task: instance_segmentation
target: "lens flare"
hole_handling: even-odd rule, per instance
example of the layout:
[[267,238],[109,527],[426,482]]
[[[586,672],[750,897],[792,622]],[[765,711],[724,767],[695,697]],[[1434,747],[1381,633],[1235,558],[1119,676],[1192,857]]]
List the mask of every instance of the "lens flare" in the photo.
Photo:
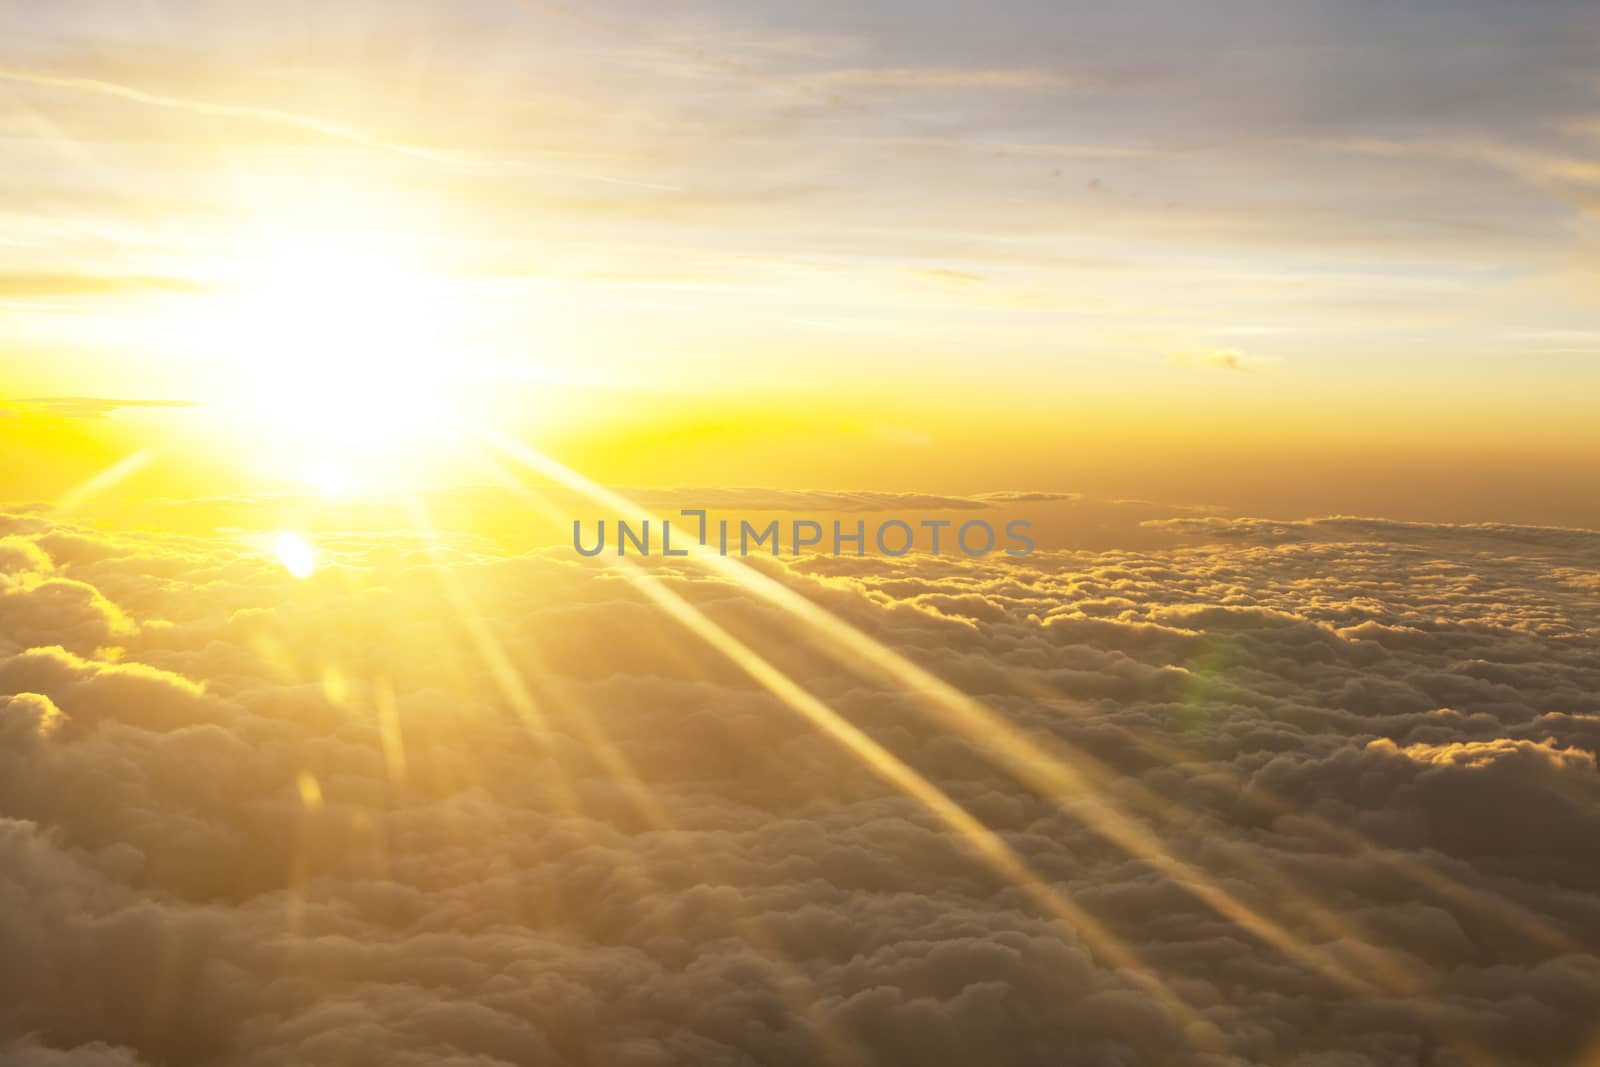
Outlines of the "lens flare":
[[283,532],[274,540],[273,549],[279,560],[289,574],[298,579],[308,578],[314,571],[316,566],[315,550],[300,534],[293,532]]

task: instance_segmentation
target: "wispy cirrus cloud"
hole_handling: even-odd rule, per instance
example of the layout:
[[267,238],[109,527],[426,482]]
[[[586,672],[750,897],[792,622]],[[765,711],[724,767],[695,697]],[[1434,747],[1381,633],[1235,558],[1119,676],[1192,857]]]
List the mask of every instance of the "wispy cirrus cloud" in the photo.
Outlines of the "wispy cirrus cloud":
[[0,271],[0,301],[15,299],[97,297],[159,293],[192,293],[204,291],[206,286],[188,278],[140,274],[98,274],[63,272],[36,272]]
[[83,396],[27,397],[17,402],[23,410],[64,418],[99,419],[108,417],[120,409],[141,408],[161,408],[178,409],[202,406],[199,402],[175,399],[138,399]]
[[1035,68],[990,69],[945,67],[864,67],[827,70],[806,75],[804,83],[838,89],[971,90],[988,90],[1026,92],[1090,91],[1098,86],[1096,82],[1064,71]]
[[125,100],[135,104],[220,118],[243,120],[297,130],[368,149],[459,169],[475,169],[579,179],[605,184],[661,191],[675,191],[676,187],[625,177],[565,170],[529,161],[471,154],[382,137],[352,125],[309,114],[272,107],[241,104],[148,91],[140,88],[92,77],[0,66],[0,80]]

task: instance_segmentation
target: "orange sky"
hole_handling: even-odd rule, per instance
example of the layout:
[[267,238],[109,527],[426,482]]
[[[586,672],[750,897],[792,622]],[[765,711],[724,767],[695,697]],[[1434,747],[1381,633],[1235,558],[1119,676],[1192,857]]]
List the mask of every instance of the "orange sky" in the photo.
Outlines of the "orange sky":
[[[173,497],[339,486],[367,491],[476,481],[462,441],[486,424],[510,430],[603,481],[627,485],[746,484],[974,492],[1002,487],[1089,491],[1294,515],[1338,511],[1596,525],[1594,395],[1600,395],[1594,156],[1599,109],[1591,16],[1552,5],[1540,33],[1475,8],[1419,14],[1414,34],[1375,34],[1375,23],[1264,17],[1249,55],[1184,9],[1131,30],[1112,12],[1074,22],[1076,48],[1046,47],[1064,29],[1050,5],[1021,4],[1011,20],[1035,33],[998,35],[960,10],[929,12],[913,31],[891,34],[863,13],[804,16],[776,6],[617,9],[580,17],[559,8],[377,7],[197,10],[74,2],[0,18],[0,386],[7,465],[0,496],[50,500],[142,448],[153,460],[123,492]],[[1524,75],[1490,107],[1457,96],[1509,63]],[[63,397],[172,404],[147,407],[61,403]]]

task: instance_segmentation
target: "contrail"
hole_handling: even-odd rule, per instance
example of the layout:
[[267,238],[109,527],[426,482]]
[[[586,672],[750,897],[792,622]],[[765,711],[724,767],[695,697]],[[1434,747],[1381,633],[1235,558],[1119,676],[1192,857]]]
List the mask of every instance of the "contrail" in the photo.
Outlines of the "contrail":
[[0,66],[0,80],[56,89],[96,94],[154,107],[218,117],[247,120],[300,130],[366,148],[451,167],[474,169],[524,170],[543,176],[568,178],[659,191],[678,192],[677,187],[625,178],[536,167],[519,160],[482,159],[429,147],[383,139],[351,126],[300,113],[273,108],[209,101],[152,92],[106,80]]

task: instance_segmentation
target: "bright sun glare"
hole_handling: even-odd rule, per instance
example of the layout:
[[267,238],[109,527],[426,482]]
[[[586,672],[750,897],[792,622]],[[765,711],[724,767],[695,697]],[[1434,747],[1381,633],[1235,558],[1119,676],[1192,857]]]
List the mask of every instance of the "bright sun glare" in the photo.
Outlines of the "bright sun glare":
[[438,449],[440,439],[459,428],[460,312],[451,299],[449,280],[429,273],[381,241],[330,233],[280,240],[236,258],[206,312],[208,345],[229,358],[230,408],[239,414],[237,431],[247,436],[255,460],[326,495],[340,495],[376,482],[405,483],[409,471]]

